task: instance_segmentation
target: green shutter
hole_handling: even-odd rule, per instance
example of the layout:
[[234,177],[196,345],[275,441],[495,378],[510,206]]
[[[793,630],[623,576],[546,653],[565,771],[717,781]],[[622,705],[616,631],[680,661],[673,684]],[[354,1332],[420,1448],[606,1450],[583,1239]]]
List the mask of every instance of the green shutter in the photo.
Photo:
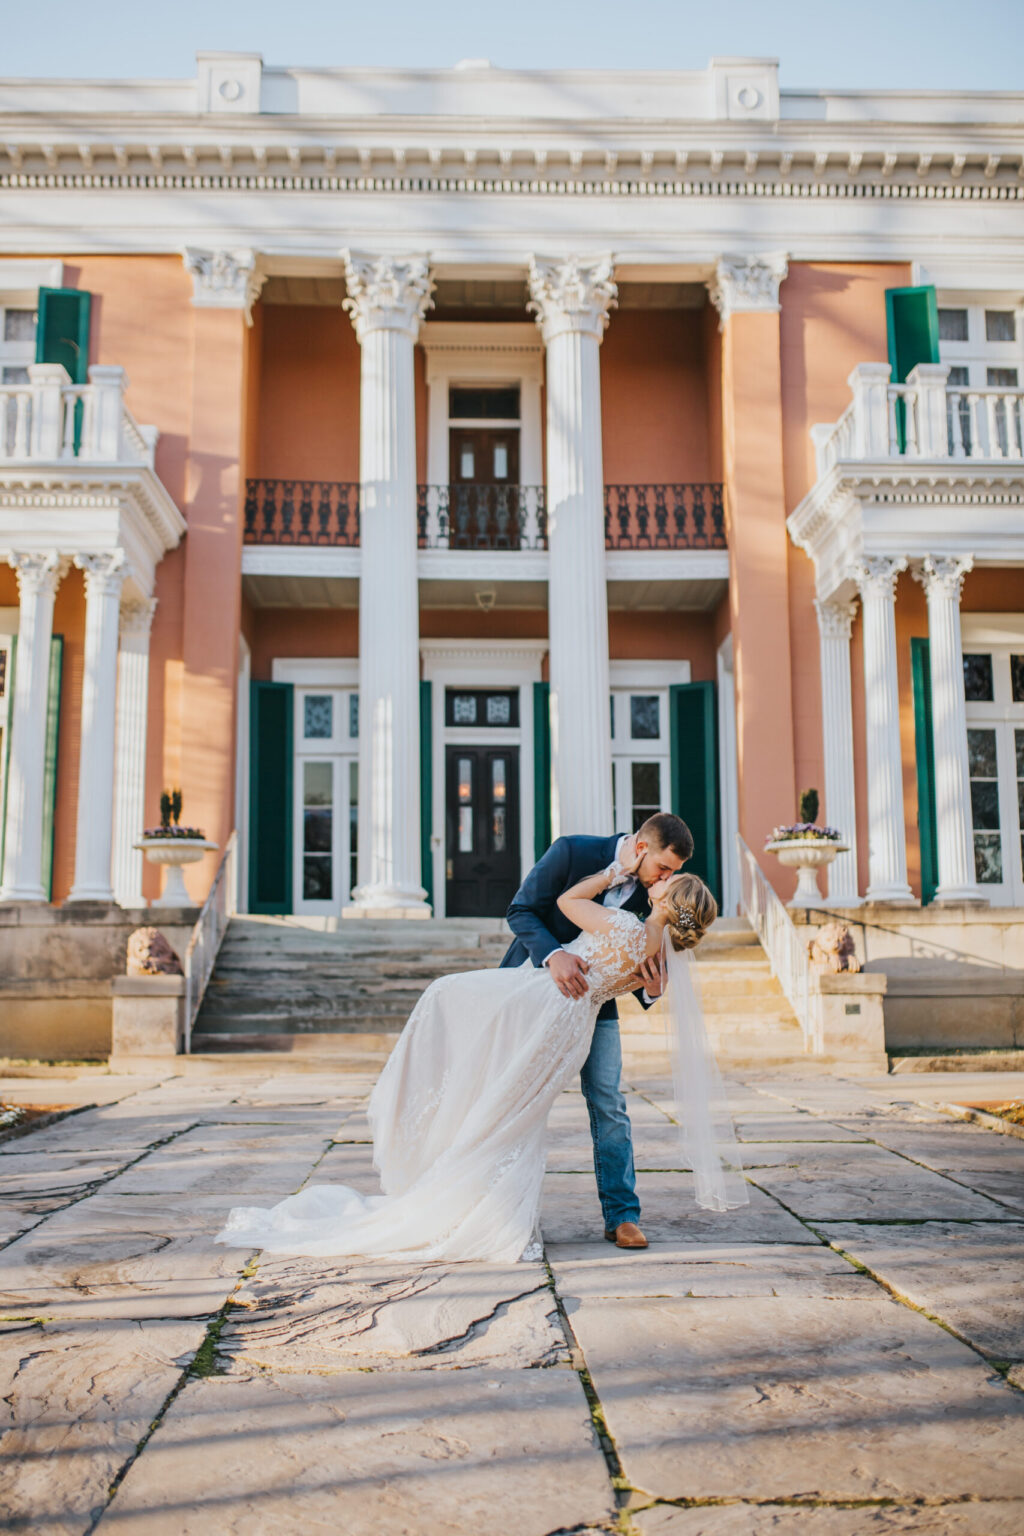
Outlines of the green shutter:
[[421,820],[421,883],[426,892],[428,902],[433,906],[433,862],[431,842],[432,818],[432,686],[430,681],[420,681],[420,798]]
[[670,738],[673,811],[687,823],[694,838],[694,854],[687,867],[702,878],[721,904],[721,882],[717,708],[715,683],[709,681],[670,686]]
[[[939,363],[938,316],[936,294],[933,286],[889,289],[885,291],[888,347],[892,383],[902,383],[918,363]],[[896,406],[896,426],[900,452],[905,450],[905,403],[900,399]]]
[[48,900],[52,900],[55,810],[56,806],[61,687],[62,680],[63,636],[55,635],[51,637],[45,739],[43,823],[42,836],[42,877]]
[[292,908],[293,742],[293,689],[291,684],[255,681],[251,682],[250,741],[249,912],[256,914],[289,914]]
[[88,379],[91,297],[89,292],[72,289],[39,288],[36,361],[40,363],[58,363],[65,367],[73,383],[84,384]]
[[4,757],[3,766],[3,793],[0,799],[0,885],[3,880],[6,825],[6,813],[11,745],[11,728],[13,721],[13,708],[17,643],[17,635],[11,637],[11,643],[8,659],[5,688],[9,702],[8,715],[8,724],[2,748]]
[[535,859],[539,860],[551,843],[551,744],[550,721],[550,685],[546,682],[538,682],[533,685],[534,759],[534,833]]
[[918,819],[921,865],[921,899],[923,905],[933,902],[938,884],[935,779],[930,668],[930,647],[928,638],[911,638],[911,651],[915,728],[915,745],[918,803]]

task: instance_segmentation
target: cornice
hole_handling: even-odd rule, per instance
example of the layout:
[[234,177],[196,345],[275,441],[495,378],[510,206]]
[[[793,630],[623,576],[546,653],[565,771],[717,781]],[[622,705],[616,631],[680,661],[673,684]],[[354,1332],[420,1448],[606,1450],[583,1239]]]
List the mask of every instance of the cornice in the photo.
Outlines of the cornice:
[[103,467],[90,472],[77,465],[65,469],[25,465],[1,465],[0,470],[0,511],[28,512],[46,510],[83,512],[99,510],[137,512],[158,557],[176,546],[187,530],[187,523],[171,497],[154,472],[147,467],[113,470]]

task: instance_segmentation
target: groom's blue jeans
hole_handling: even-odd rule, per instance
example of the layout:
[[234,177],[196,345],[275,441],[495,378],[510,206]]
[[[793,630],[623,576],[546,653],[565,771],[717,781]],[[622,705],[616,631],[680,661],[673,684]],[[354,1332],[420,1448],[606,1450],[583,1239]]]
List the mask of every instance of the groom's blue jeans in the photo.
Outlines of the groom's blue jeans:
[[581,1084],[588,1108],[594,1148],[594,1164],[605,1229],[612,1230],[621,1223],[639,1221],[640,1209],[635,1190],[635,1176],[630,1122],[620,1084],[622,1058],[618,1019],[613,1017],[597,1019],[590,1053],[581,1071]]

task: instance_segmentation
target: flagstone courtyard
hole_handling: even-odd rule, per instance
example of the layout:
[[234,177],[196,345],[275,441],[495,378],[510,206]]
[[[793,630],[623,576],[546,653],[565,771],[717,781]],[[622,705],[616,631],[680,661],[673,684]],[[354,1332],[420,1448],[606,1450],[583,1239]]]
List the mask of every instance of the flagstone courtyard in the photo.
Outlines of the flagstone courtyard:
[[0,1525],[37,1536],[212,1536],[274,1532],[274,1536],[584,1536],[603,1531],[648,1536],[923,1536],[1020,1536],[1024,1518],[1024,1141],[954,1116],[942,1105],[1021,1095],[1024,1074],[748,1075],[730,1085],[752,1198],[745,1210],[722,1217],[695,1208],[663,1079],[633,1080],[629,1095],[649,1251],[622,1253],[601,1240],[585,1111],[577,1093],[564,1094],[552,1119],[542,1262],[506,1266],[296,1260],[216,1247],[211,1240],[232,1203],[268,1203],[313,1180],[375,1187],[364,1107],[373,1079],[348,1072],[276,1072],[230,1061],[208,1075],[2,1079],[0,1101],[72,1110],[0,1145]]

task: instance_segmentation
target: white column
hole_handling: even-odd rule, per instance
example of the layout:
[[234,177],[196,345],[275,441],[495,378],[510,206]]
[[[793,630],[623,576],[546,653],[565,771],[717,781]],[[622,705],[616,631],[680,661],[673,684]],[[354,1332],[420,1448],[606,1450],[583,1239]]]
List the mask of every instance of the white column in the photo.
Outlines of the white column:
[[851,602],[816,602],[820,647],[825,803],[825,820],[842,833],[844,841],[850,845],[850,852],[838,855],[828,870],[828,900],[833,905],[851,906],[859,904],[856,838],[857,834],[854,765],[850,655],[850,636],[857,605]]
[[117,681],[113,849],[112,867],[114,900],[123,907],[140,907],[146,905],[142,889],[143,854],[134,847],[144,829],[144,813],[150,632],[156,599],[130,599],[121,606]]
[[113,890],[111,882],[119,613],[121,588],[127,574],[122,550],[106,553],[75,556],[75,564],[85,573],[86,611],[74,883],[68,900],[113,901]]
[[863,631],[869,827],[869,868],[868,901],[911,903],[915,900],[907,882],[906,850],[894,606],[896,578],[908,566],[906,558],[868,558],[853,572],[863,603]]
[[613,830],[607,611],[599,347],[616,294],[611,259],[583,260],[572,258],[554,260],[530,258],[530,297],[546,344],[547,388],[547,520],[548,524],[551,733],[553,781],[552,819],[554,836],[577,833],[607,834]]
[[345,252],[348,309],[361,345],[360,445],[361,517],[360,641],[360,774],[359,885],[353,896],[353,907],[370,912],[392,909],[411,916],[428,913],[420,877],[419,676],[414,380],[414,343],[433,288],[426,258],[373,258]]
[[929,648],[934,756],[938,876],[936,902],[985,901],[985,897],[975,878],[962,647],[959,606],[964,575],[973,567],[973,557],[935,559],[928,555],[914,574],[926,589],[929,625]]
[[20,607],[12,712],[10,719],[10,747],[3,876],[0,899],[12,901],[46,901],[42,867],[45,751],[50,657],[55,591],[69,564],[54,552],[28,554],[11,553],[6,558],[17,573]]
[[720,812],[723,898],[721,914],[727,918],[740,914],[741,884],[738,843],[739,817],[737,731],[733,636],[730,631],[717,651],[719,769],[720,777]]

